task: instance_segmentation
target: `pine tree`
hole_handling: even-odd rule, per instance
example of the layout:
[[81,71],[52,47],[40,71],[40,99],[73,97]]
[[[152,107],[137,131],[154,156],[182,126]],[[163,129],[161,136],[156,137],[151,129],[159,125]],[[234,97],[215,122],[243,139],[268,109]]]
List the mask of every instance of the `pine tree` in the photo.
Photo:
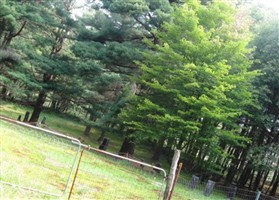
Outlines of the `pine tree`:
[[[86,81],[93,83],[90,85],[98,84],[98,80],[104,75],[117,76],[122,80],[120,84],[118,80],[113,88],[117,88],[117,85],[121,85],[121,89],[115,97],[123,95],[121,91],[125,86],[130,83],[129,77],[136,75],[138,68],[134,61],[143,59],[140,52],[145,50],[146,46],[142,41],[145,37],[150,39],[151,41],[156,42],[156,39],[151,31],[154,28],[158,28],[167,17],[172,8],[166,0],[157,0],[149,4],[149,1],[109,1],[105,0],[100,4],[96,3],[92,5],[93,9],[91,9],[80,19],[83,25],[77,39],[78,40],[73,47],[73,52],[81,61],[79,65],[81,73],[84,69],[87,76],[92,77]],[[102,123],[108,125],[108,121],[111,121],[113,116],[112,107],[118,105],[118,99],[114,102],[104,100],[98,103],[90,101],[96,97],[87,95],[88,92],[84,92],[84,96],[90,106],[87,112],[92,113],[101,113],[96,111],[96,108],[103,110],[99,105],[100,104],[113,106],[109,107],[108,112],[100,112],[104,114],[96,118],[102,121],[107,121],[107,123]],[[94,94],[95,91],[98,95],[98,89],[97,91],[89,85],[85,90]],[[92,123],[89,122],[85,132],[88,136]],[[90,120],[98,120],[91,115]],[[102,90],[107,91],[106,84]],[[115,84],[111,78],[111,85]],[[109,127],[103,127],[104,130]]]
[[168,145],[173,146],[179,145],[186,152],[185,156],[188,162],[205,170],[216,172],[220,171],[220,167],[216,161],[220,157],[225,156],[220,144],[224,143],[238,146],[247,143],[246,139],[238,135],[236,119],[243,114],[242,108],[251,103],[251,80],[255,73],[247,72],[252,62],[246,57],[251,51],[246,47],[251,38],[248,33],[235,25],[235,10],[229,5],[222,2],[216,2],[206,6],[201,5],[198,1],[188,1],[183,7],[174,9],[170,23],[165,23],[162,30],[154,33],[160,42],[159,46],[147,41],[152,50],[144,55],[146,61],[140,63],[141,69],[141,75],[138,80],[141,85],[141,92],[121,114],[127,126],[140,138],[162,139],[168,141]]

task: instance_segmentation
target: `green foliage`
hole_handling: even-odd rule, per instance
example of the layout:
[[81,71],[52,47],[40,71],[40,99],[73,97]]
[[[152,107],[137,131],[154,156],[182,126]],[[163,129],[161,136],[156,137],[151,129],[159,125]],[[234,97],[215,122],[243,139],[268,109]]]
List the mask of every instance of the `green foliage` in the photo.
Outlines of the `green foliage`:
[[274,171],[279,169],[279,158],[278,151],[279,153],[279,148],[278,144],[274,143],[273,144],[258,146],[254,146],[250,149],[248,159],[252,164],[255,170],[270,170]]
[[[199,150],[199,154],[209,158],[205,163],[210,164],[212,159],[224,155],[219,143],[223,143],[235,146],[242,146],[248,142],[246,138],[238,135],[238,126],[235,121],[244,114],[243,109],[252,103],[251,81],[257,72],[249,72],[251,61],[246,57],[251,51],[246,47],[251,39],[247,33],[243,34],[235,28],[234,11],[232,7],[222,2],[215,2],[206,7],[202,5],[197,1],[188,1],[183,7],[174,9],[170,22],[163,25],[163,31],[156,31],[155,35],[159,38],[161,45],[157,45],[147,41],[151,51],[144,53],[145,61],[140,63],[141,69],[141,75],[137,80],[142,88],[140,94],[131,101],[127,107],[120,115],[127,126],[134,131],[135,135],[142,138],[175,138],[182,137],[193,144],[192,148]],[[201,158],[195,158],[198,151],[192,151],[194,158],[198,160]],[[214,13],[215,18],[211,17]]]

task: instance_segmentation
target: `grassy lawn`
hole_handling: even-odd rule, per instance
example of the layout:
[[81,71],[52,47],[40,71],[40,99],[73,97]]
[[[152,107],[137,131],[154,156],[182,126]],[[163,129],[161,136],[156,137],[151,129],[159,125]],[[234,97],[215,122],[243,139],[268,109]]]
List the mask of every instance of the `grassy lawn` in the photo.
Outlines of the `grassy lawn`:
[[[52,137],[48,134],[32,130],[19,126],[0,121],[1,159],[1,173],[0,180],[38,189],[47,192],[61,195],[64,191],[74,158],[77,152],[77,147],[68,141]],[[157,199],[162,180],[161,176],[155,176],[147,173],[126,163],[102,156],[92,152],[85,151],[72,197],[74,199]],[[94,147],[98,147],[97,139],[99,135],[98,131],[93,130],[90,137],[83,136],[84,125],[68,117],[58,114],[45,111],[41,114],[41,118],[45,116],[47,119],[47,127],[51,130],[55,130],[70,136],[77,138],[82,136],[83,142]],[[1,194],[0,199],[23,199],[26,197],[34,199],[52,199],[56,197],[32,192],[1,184]],[[202,191],[192,191],[181,184],[177,184],[173,195],[173,199],[185,199],[189,200],[200,199],[226,199],[224,195],[216,194],[210,197],[203,196]],[[26,111],[32,112],[31,107],[22,106],[6,102],[0,102],[0,115],[6,116],[15,119],[20,115],[23,117]],[[109,152],[117,153],[120,148],[123,139],[120,135],[110,134],[106,136],[110,138]],[[151,163],[151,156],[149,147],[137,145],[134,157],[144,159],[146,162]],[[160,163],[167,163],[163,159]],[[65,199],[67,195],[65,195],[61,199]],[[66,192],[69,193],[69,186]]]
[[[93,147],[98,148],[100,144],[96,141],[99,138],[100,134],[98,130],[92,130],[90,137],[83,136],[83,132],[85,128],[83,124],[61,114],[53,113],[47,111],[43,111],[40,118],[41,120],[45,115],[46,119],[47,117],[46,124],[48,128],[76,138],[80,138],[84,141],[83,143],[90,145]],[[28,110],[31,114],[33,110],[29,107],[19,105],[7,102],[1,101],[0,104],[0,115],[1,115],[15,119],[17,119],[20,114],[23,120],[24,115]],[[123,140],[122,136],[114,134],[107,133],[106,138],[107,136],[110,140],[108,151],[114,153],[118,153],[122,144]],[[135,152],[135,158],[139,158],[144,160],[150,163],[152,162],[151,158],[152,154],[150,154],[150,149],[147,147],[142,148],[137,146]],[[166,162],[163,159],[162,162]]]
[[[69,191],[69,187],[63,196],[63,191],[70,173],[73,160],[77,151],[77,147],[66,140],[58,138],[42,132],[33,130],[6,122],[0,120],[1,158],[1,170],[0,181],[8,182],[26,187],[29,187],[51,193],[62,195],[61,197],[56,197],[32,192],[3,184],[1,184],[1,194],[0,199],[67,199]],[[84,153],[76,182],[71,199],[158,199],[159,194],[162,182],[162,176],[147,172],[126,162],[98,154],[91,151],[84,151]],[[181,185],[177,185],[173,199],[215,199],[226,199],[219,195],[208,197],[204,197],[201,192],[193,191],[187,191],[187,188]],[[74,178],[72,173],[71,180]]]
[[[65,195],[62,195],[65,188],[66,184],[77,149],[77,146],[72,144],[66,140],[40,132],[29,129],[2,121],[0,121],[1,139],[1,173],[0,180],[26,187],[27,187],[63,196],[59,198],[66,199],[70,187],[68,187]],[[80,167],[79,173],[73,193],[72,199],[157,199],[162,181],[162,176],[153,176],[138,169],[125,162],[102,156],[93,152],[85,151]],[[33,194],[37,198],[57,198],[47,195],[41,195],[24,191],[15,192],[17,188],[1,184],[1,199],[6,199],[33,198]],[[73,173],[70,179],[73,180]]]

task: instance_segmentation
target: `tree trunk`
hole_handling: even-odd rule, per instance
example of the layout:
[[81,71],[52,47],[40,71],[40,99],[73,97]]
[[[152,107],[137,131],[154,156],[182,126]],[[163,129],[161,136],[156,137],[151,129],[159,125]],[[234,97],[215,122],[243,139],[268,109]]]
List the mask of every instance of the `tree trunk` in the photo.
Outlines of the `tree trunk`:
[[273,185],[276,179],[278,172],[277,170],[276,170],[273,175],[272,179],[267,190],[265,194],[269,194],[268,193],[270,189]]
[[57,105],[57,101],[56,100],[52,100],[51,104],[51,108],[54,112],[55,111],[57,106],[55,105]]
[[252,172],[251,164],[252,163],[248,162],[240,177],[238,182],[238,186],[243,187],[244,187],[249,179],[250,176]]
[[259,170],[261,171],[258,171],[255,181],[253,185],[253,189],[254,191],[258,190],[260,185],[263,174],[263,170]]
[[5,100],[6,98],[7,91],[7,87],[5,86],[3,86],[1,93],[2,98]]
[[128,148],[129,142],[130,141],[129,138],[125,137],[125,138],[119,151],[119,155],[124,155],[128,152]]
[[[35,105],[33,111],[32,115],[29,121],[32,122],[37,122],[39,118],[41,112],[43,108],[43,103],[44,105],[47,95],[47,90],[44,90],[44,89],[40,91]],[[43,83],[47,83],[53,80],[54,78],[55,77],[51,74],[45,73],[43,75]]]
[[90,134],[91,128],[93,128],[89,125],[87,125],[84,131],[84,135],[87,136],[91,135]]
[[270,192],[271,197],[272,196],[275,196],[279,183],[279,173],[277,173],[277,176],[273,184],[273,186]]
[[98,139],[96,140],[99,142],[103,141],[103,140],[105,136],[105,130],[103,129],[102,128],[101,133]]
[[266,182],[268,175],[270,171],[268,169],[265,173],[262,183],[261,188],[260,186],[260,191],[262,191]]
[[250,176],[249,190],[252,190],[254,178],[255,171],[253,170]]
[[[90,135],[91,127],[92,129],[91,125],[87,125],[84,131],[84,135],[87,136],[89,136]],[[90,114],[89,120],[92,121],[94,120],[94,114]]]
[[179,141],[177,145],[177,149],[178,149],[182,150],[183,144],[185,140],[183,136],[181,135],[179,139]]
[[29,121],[30,122],[37,122],[39,118],[41,112],[43,108],[43,103],[44,105],[47,95],[47,94],[45,90],[44,90],[40,91],[40,92],[35,105],[33,111],[32,115]]
[[159,161],[161,155],[163,150],[163,147],[165,140],[166,139],[160,138],[158,142],[152,158],[153,160],[158,161]]
[[225,181],[225,184],[228,185],[232,183],[236,174],[237,170],[237,167],[239,163],[240,162],[239,157],[241,153],[242,149],[237,149],[234,151],[232,163],[230,165]]

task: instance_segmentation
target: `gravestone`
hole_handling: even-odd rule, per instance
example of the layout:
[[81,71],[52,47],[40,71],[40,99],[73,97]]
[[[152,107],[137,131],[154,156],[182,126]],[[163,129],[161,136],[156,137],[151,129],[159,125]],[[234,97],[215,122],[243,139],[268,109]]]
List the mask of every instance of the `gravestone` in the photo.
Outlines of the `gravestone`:
[[108,138],[104,138],[101,145],[99,147],[100,150],[106,150],[108,147],[109,143],[109,139]]
[[193,174],[191,181],[189,185],[189,188],[193,190],[196,189],[197,186],[199,182],[199,177],[194,175]]
[[215,184],[215,182],[210,180],[208,180],[208,181],[205,188],[204,193],[205,196],[210,196],[212,194]]
[[233,200],[236,194],[237,188],[236,186],[231,186],[228,190],[227,196],[229,200]]
[[17,119],[17,121],[21,121],[21,115],[19,115]]
[[26,112],[26,113],[24,117],[23,122],[28,122],[29,118],[30,112]]

